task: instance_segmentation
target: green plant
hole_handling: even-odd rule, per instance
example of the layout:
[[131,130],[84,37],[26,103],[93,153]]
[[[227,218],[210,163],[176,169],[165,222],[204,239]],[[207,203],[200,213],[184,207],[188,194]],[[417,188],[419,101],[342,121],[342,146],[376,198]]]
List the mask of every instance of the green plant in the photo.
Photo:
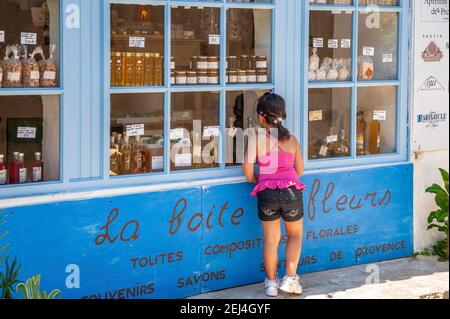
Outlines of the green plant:
[[[3,255],[2,255],[6,250],[8,248],[9,244],[1,244],[1,241],[6,237],[8,233],[5,229],[5,231],[1,231],[0,229],[0,263],[1,265],[7,256]],[[2,215],[0,215],[0,226],[6,223],[6,218]],[[1,214],[1,209],[0,212]]]
[[428,230],[435,229],[445,234],[446,238],[437,242],[437,244],[433,246],[433,250],[434,254],[438,255],[440,260],[447,260],[449,251],[448,224],[449,202],[449,174],[445,169],[440,169],[441,176],[444,182],[444,188],[438,184],[434,184],[425,190],[428,193],[435,194],[435,201],[439,209],[435,211],[431,212],[428,218]]
[[13,287],[15,284],[20,282],[18,279],[18,275],[20,271],[20,264],[17,263],[17,261],[16,257],[15,257],[11,265],[9,264],[8,259],[9,258],[6,258],[5,263],[5,273],[0,273],[0,288],[2,289],[2,293],[1,298],[7,299],[11,299],[12,295]]
[[23,294],[23,299],[56,299],[58,296],[61,297],[61,291],[58,289],[53,290],[47,295],[46,291],[40,291],[40,274],[35,275],[27,280],[26,283],[19,283],[16,288],[16,291]]

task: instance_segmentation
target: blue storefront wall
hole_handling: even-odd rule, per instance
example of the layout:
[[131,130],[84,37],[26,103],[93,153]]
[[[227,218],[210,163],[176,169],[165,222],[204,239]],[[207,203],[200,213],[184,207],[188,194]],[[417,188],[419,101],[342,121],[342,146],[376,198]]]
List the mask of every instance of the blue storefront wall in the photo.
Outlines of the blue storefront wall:
[[[251,184],[238,183],[184,189],[53,203],[5,209],[0,213],[7,215],[9,253],[17,256],[22,265],[21,280],[36,274],[41,274],[42,288],[48,291],[54,288],[62,289],[64,298],[151,298],[184,297],[209,291],[263,281],[264,277],[261,225],[257,217],[255,199],[250,196]],[[299,272],[306,273],[409,256],[413,254],[413,234],[412,189],[413,167],[410,163],[391,166],[320,174],[309,174],[302,179],[308,185],[304,195],[305,216],[304,243]],[[283,235],[280,247],[280,276],[284,270],[286,239]],[[73,279],[79,278],[80,288],[72,288]]]

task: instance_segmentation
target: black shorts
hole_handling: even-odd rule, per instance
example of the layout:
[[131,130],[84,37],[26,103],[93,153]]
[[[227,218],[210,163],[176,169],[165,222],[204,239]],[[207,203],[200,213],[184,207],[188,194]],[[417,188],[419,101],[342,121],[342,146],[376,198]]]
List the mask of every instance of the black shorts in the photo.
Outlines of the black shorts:
[[284,221],[289,222],[293,222],[301,220],[304,216],[303,199],[302,191],[295,188],[295,187],[284,189],[267,189],[258,193],[258,217],[263,221],[274,221],[283,218]]

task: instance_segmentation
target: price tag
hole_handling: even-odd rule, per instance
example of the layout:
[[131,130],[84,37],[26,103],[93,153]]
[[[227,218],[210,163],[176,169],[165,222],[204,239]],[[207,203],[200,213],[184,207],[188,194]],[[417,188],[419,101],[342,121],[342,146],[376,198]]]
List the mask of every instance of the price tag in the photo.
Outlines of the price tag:
[[129,37],[129,47],[145,48],[145,37]]
[[347,49],[351,48],[351,39],[341,39],[341,48],[345,48]]
[[175,129],[171,129],[170,134],[170,140],[178,140],[183,139],[184,135],[184,129],[182,128],[177,128]]
[[323,118],[323,114],[322,110],[317,110],[319,111],[313,111],[309,112],[309,120],[310,122],[317,121],[321,121]]
[[372,56],[372,58],[375,54],[375,48],[373,47],[363,47],[363,55],[366,56]]
[[35,33],[21,32],[21,44],[24,45],[36,45],[37,41],[37,34]]
[[391,53],[384,53],[383,56],[383,60],[382,58],[383,63],[392,63],[393,61],[393,54]]
[[175,157],[175,166],[178,167],[187,167],[192,166],[192,154],[176,154]]
[[322,38],[313,38],[313,47],[316,48],[323,48],[324,43],[324,39]]
[[0,31],[0,42],[5,42],[5,31],[1,30]]
[[326,141],[327,139],[327,144],[334,143],[338,141],[338,137],[337,135],[333,135],[331,136],[327,136]]
[[339,47],[339,43],[338,39],[329,39],[328,42],[328,48],[337,49]]
[[377,110],[373,112],[373,120],[384,121],[387,119],[387,111],[383,110]]
[[326,157],[328,153],[328,147],[324,146],[322,146],[319,152],[319,155],[323,157]]
[[151,164],[152,166],[152,170],[160,170],[164,168],[164,157],[162,156],[154,156],[153,155]]
[[218,126],[205,126],[203,132],[203,137],[205,138],[216,137],[220,136],[220,127]]
[[127,136],[131,137],[132,136],[140,136],[144,135],[144,124],[135,124],[133,125],[128,125],[126,126]]
[[220,35],[212,34],[210,34],[209,37],[209,45],[220,45]]
[[36,132],[38,130],[34,127],[18,127],[17,130],[17,138],[26,139],[35,139],[36,137]]

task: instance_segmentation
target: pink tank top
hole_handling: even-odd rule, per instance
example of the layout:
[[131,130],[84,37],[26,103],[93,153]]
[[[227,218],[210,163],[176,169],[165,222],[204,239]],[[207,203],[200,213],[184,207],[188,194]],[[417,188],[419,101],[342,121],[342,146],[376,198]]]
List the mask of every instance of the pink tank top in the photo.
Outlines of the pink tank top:
[[[280,147],[277,142],[278,150],[274,149],[265,155],[261,156],[258,156],[258,164],[259,170],[258,183],[250,195],[255,196],[260,192],[267,189],[285,189],[291,187],[304,191],[306,187],[300,180],[295,170],[295,154],[283,151]],[[271,139],[273,138],[268,135]]]

